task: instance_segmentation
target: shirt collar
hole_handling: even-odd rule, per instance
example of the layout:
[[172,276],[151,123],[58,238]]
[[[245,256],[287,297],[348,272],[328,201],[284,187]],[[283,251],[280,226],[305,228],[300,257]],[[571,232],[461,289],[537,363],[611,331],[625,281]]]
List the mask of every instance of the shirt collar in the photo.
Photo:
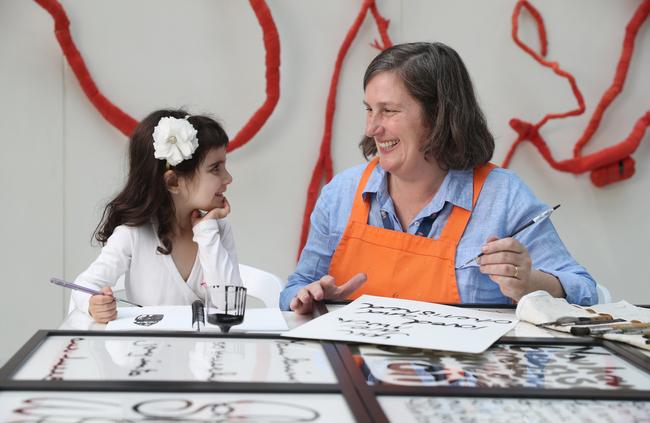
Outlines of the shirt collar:
[[[473,171],[471,170],[450,170],[443,181],[438,191],[430,203],[423,209],[421,214],[426,215],[439,212],[447,202],[470,211],[472,210],[473,184]],[[378,203],[381,207],[389,198],[387,186],[387,173],[378,164],[373,171],[362,193],[364,200],[370,194],[375,195]]]

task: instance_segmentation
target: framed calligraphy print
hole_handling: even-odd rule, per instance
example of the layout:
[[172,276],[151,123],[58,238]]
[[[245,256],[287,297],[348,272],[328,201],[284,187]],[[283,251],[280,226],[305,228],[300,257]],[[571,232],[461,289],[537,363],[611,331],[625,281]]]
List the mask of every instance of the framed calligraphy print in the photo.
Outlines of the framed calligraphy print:
[[543,423],[572,422],[576,421],[585,422],[646,422],[650,413],[650,401],[612,400],[505,398],[459,397],[445,396],[435,397],[413,396],[379,396],[378,401],[389,422],[398,421],[402,423],[433,423],[443,421],[447,423],[464,423],[478,421],[482,423],[525,421]]
[[9,379],[17,381],[34,380],[69,381],[183,381],[336,384],[337,379],[330,362],[327,350],[328,346],[319,342],[281,339],[270,337],[223,336],[215,337],[179,336],[173,337],[148,334],[147,336],[120,335],[116,336],[112,333],[94,334],[50,334],[44,337],[39,336],[37,348],[27,353],[30,357],[21,361]]
[[158,417],[167,421],[263,421],[368,421],[366,409],[360,402],[334,344],[316,341],[291,340],[274,335],[267,335],[172,332],[108,332],[56,331],[38,331],[0,371],[0,410],[14,410],[6,416],[0,414],[0,420],[20,420],[29,416],[45,416],[50,411],[65,417],[83,419],[103,409],[115,421],[150,421]]
[[[619,416],[611,421],[640,421],[637,416],[648,416],[650,409],[650,360],[643,354],[630,347],[594,338],[503,338],[482,354],[475,354],[363,344],[346,345],[338,343],[342,358],[361,397],[376,421],[393,421],[399,417],[399,422],[461,422],[474,421],[479,415],[487,417],[479,421],[513,421],[505,416],[533,416],[532,421],[546,422],[575,421],[566,416],[587,416],[595,410],[609,410],[603,416]],[[493,420],[483,413],[495,413]]]
[[363,415],[356,415],[352,413],[344,396],[339,393],[296,393],[292,394],[266,393],[213,393],[181,391],[177,392],[76,391],[0,390],[0,422],[63,422],[76,423],[99,421],[103,423],[120,422],[296,422],[323,422],[352,423],[356,421],[370,421]]

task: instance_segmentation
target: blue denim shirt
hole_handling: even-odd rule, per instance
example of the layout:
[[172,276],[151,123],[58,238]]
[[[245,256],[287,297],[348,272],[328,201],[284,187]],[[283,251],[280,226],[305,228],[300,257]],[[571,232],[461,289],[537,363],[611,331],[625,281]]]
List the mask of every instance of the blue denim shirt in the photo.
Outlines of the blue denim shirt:
[[[428,236],[435,239],[439,237],[453,207],[457,206],[471,211],[471,216],[456,252],[456,277],[460,298],[463,303],[488,303],[509,304],[513,301],[502,294],[497,284],[480,272],[475,262],[463,268],[458,268],[481,251],[481,247],[489,236],[504,237],[549,207],[538,200],[531,191],[513,172],[506,169],[496,168],[489,174],[474,208],[472,209],[473,171],[450,170],[432,201],[422,209],[406,230],[400,224],[387,188],[387,173],[377,165],[363,192],[364,198],[370,197],[371,207],[368,222],[371,226],[383,227],[381,212],[387,213],[395,229],[414,234],[423,218],[436,212],[438,216],[432,226]],[[300,288],[328,274],[331,259],[346,227],[352,207],[354,195],[366,163],[344,171],[337,175],[323,188],[311,217],[311,227],[306,245],[302,252],[295,272],[289,276],[287,285],[280,295],[280,309],[287,310],[292,299]],[[596,283],[588,272],[573,259],[562,242],[550,220],[546,219],[515,236],[528,250],[534,268],[557,277],[565,290],[567,302],[588,305],[597,303]]]

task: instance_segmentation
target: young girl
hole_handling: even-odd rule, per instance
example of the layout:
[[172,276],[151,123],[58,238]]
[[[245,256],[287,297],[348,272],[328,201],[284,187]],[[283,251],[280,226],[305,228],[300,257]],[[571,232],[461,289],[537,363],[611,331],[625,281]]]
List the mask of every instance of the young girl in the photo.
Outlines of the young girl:
[[104,295],[89,295],[74,290],[72,298],[77,308],[90,314],[97,322],[104,323],[116,318],[116,304],[110,288],[125,274],[126,298],[140,305],[185,305],[203,297],[201,283],[220,285],[242,285],[231,227],[224,219],[230,212],[230,206],[224,194],[232,179],[226,168],[226,147],[229,139],[221,126],[212,119],[205,116],[191,116],[183,110],[160,110],[152,113],[139,123],[131,137],[129,149],[129,173],[126,186],[106,207],[94,237],[104,246],[98,258],[76,279],[76,283],[102,291]]

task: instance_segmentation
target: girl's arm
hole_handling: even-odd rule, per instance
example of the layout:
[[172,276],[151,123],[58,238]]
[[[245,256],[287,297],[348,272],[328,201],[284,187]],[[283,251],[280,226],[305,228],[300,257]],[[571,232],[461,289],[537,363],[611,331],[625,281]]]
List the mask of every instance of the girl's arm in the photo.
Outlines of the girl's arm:
[[[129,269],[131,261],[135,232],[136,228],[124,226],[117,226],[102,249],[97,259],[83,272],[76,278],[75,283],[97,290],[101,290],[105,287],[114,286],[119,278]],[[87,314],[91,295],[78,291],[73,291],[71,297],[77,308]]]
[[193,239],[198,245],[198,250],[199,258],[203,271],[204,280],[209,284],[222,285],[242,285],[232,228],[229,222],[223,219],[206,219],[196,224],[193,228],[194,235]]

